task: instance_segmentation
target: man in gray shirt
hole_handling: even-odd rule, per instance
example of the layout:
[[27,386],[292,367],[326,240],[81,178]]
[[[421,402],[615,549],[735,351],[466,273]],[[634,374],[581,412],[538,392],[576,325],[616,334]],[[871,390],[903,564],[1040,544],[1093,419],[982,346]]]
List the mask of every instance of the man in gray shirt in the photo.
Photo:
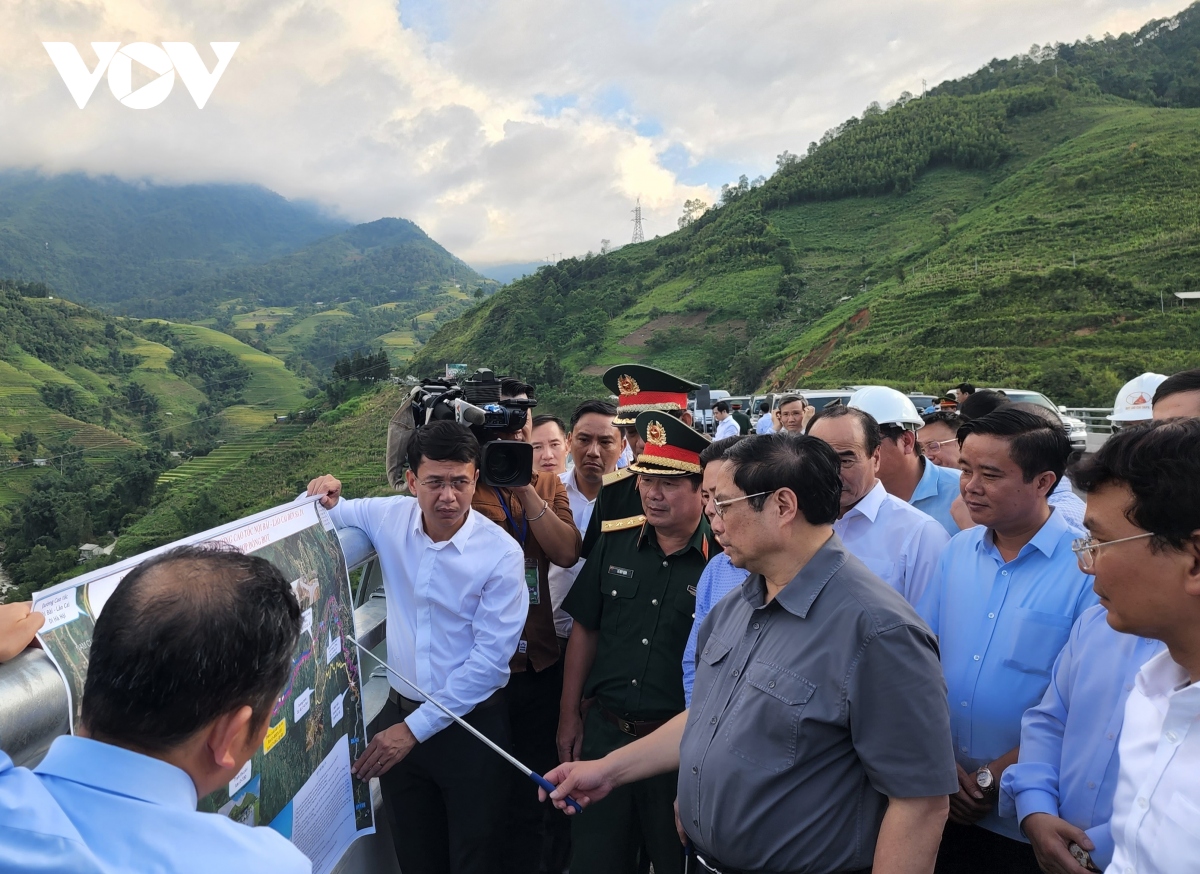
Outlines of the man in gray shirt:
[[831,529],[840,505],[839,458],[824,442],[806,436],[747,437],[730,451],[713,496],[713,527],[734,564],[752,571],[746,582],[715,606],[699,630],[697,670],[691,709],[648,736],[597,761],[565,763],[546,776],[558,786],[552,797],[561,808],[568,793],[585,806],[622,784],[679,767],[679,821],[704,871],[833,873],[873,869],[874,874],[930,874],[947,813],[949,794],[957,789],[945,689],[935,638],[905,600],[847,552]]

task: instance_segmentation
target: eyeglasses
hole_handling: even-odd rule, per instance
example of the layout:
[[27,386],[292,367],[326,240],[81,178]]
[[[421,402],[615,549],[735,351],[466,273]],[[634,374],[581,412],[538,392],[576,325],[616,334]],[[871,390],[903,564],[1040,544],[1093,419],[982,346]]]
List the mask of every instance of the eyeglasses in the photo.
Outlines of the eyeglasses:
[[1092,537],[1074,539],[1071,549],[1076,554],[1079,567],[1084,571],[1091,571],[1094,567],[1095,555],[1097,551],[1103,547],[1141,539],[1154,536],[1153,532],[1149,532],[1138,535],[1099,543]]
[[718,501],[714,498],[712,502],[717,516],[723,519],[725,514],[725,508],[734,503],[753,498],[772,494],[776,490],[771,490],[742,496],[724,501]]
[[474,484],[472,480],[464,478],[458,478],[451,480],[431,479],[418,482],[421,487],[432,491],[439,492],[448,487],[457,493],[461,494],[466,492],[469,486]]
[[937,453],[943,449],[952,445],[957,445],[957,440],[948,440],[946,441],[931,441],[922,443],[922,447],[927,450]]

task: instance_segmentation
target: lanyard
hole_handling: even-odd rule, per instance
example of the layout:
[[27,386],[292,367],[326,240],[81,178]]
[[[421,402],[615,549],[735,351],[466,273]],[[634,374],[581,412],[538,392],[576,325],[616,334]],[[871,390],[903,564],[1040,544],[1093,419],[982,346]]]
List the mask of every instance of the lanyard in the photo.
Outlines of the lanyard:
[[510,509],[500,489],[494,488],[496,494],[508,522],[513,531],[513,535],[520,545],[524,548],[528,530],[528,521],[524,514],[522,514],[522,523],[519,530]]

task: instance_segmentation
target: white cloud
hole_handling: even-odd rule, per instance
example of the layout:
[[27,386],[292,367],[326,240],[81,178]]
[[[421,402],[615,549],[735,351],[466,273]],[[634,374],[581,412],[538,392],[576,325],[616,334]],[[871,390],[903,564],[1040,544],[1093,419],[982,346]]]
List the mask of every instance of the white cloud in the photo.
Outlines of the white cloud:
[[[260,183],[289,197],[317,199],[359,222],[390,214],[411,218],[458,255],[481,264],[597,249],[601,237],[628,240],[633,198],[642,197],[647,235],[670,232],[686,197],[713,198],[717,186],[741,173],[769,172],[779,151],[797,150],[870,102],[970,72],[992,57],[1005,57],[1039,43],[1120,32],[1177,11],[1182,0],[866,0],[862,2],[603,0],[406,0],[398,13],[393,0],[206,0],[6,0],[0,17],[0,165],[108,173],[168,182],[227,181]],[[73,41],[92,65],[91,40],[192,41],[211,66],[207,41],[236,40],[242,43],[205,109],[199,112],[180,83],[162,106],[137,112],[117,104],[103,79],[85,110],[77,109],[40,43],[45,40]]]

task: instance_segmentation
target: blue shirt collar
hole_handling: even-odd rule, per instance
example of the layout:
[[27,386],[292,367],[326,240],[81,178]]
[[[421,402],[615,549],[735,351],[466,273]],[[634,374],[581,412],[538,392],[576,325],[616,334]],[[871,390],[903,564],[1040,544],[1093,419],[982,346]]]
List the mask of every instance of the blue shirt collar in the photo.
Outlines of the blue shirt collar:
[[35,773],[54,777],[113,794],[181,810],[195,811],[198,799],[195,784],[186,772],[164,761],[113,745],[90,739],[67,735],[56,738],[46,756],[35,769]]
[[923,466],[922,474],[909,501],[910,504],[928,497],[936,495],[940,492],[940,485],[941,477],[936,465],[927,459],[922,457],[921,462]]
[[[1064,535],[1068,533],[1074,535],[1062,514],[1058,512],[1055,507],[1051,506],[1049,518],[1027,544],[1019,552],[1017,558],[1022,557],[1036,549],[1048,558],[1053,556]],[[1005,563],[993,541],[993,529],[988,528],[979,541],[979,547],[989,554],[1001,564]]]

